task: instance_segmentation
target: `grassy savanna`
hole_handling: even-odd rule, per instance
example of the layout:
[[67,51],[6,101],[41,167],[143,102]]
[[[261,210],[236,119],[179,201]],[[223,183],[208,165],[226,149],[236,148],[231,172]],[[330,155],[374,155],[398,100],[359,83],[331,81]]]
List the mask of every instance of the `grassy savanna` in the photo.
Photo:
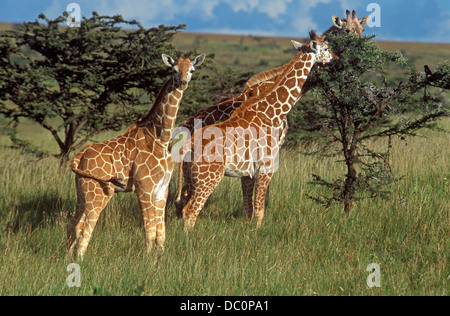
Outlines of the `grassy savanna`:
[[[448,295],[449,259],[449,230],[448,195],[449,191],[448,134],[427,131],[425,137],[395,142],[391,160],[394,173],[404,178],[390,188],[393,194],[390,200],[359,201],[347,219],[338,205],[325,211],[304,195],[320,193],[308,184],[312,173],[332,176],[343,171],[342,166],[334,161],[305,157],[291,149],[282,150],[279,169],[271,183],[271,198],[262,227],[256,230],[254,223],[247,224],[239,215],[241,207],[240,182],[227,177],[210,198],[193,231],[185,235],[171,201],[167,207],[167,239],[165,252],[146,254],[143,249],[144,241],[139,209],[134,194],[117,194],[103,212],[93,236],[86,259],[81,263],[82,283],[81,288],[69,288],[66,283],[68,264],[74,261],[65,251],[65,225],[75,206],[74,176],[68,169],[61,170],[57,160],[49,158],[39,160],[11,149],[2,149],[0,156],[0,220],[2,232],[0,239],[0,295],[86,295],[95,293],[121,295],[145,294],[150,295]],[[381,288],[368,288],[366,267],[371,263],[379,263],[381,270]],[[172,181],[171,192],[175,192],[176,181]],[[441,124],[448,129],[448,121]]]
[[[182,32],[175,36],[174,43],[179,50],[185,51],[193,49],[209,54],[213,53],[217,62],[224,66],[233,65],[238,68],[248,71],[261,72],[281,65],[287,62],[293,56],[293,51],[291,39],[305,43],[309,41],[303,37],[307,34],[299,34],[299,38],[268,37],[232,35],[203,34]],[[393,42],[377,41],[381,49],[391,52],[399,50],[408,58],[410,63],[422,71],[426,63],[432,70],[441,62],[449,59],[450,53],[450,44],[430,43],[400,42]],[[395,69],[399,76],[405,73],[406,69]],[[368,34],[372,34],[372,30],[368,28]],[[391,73],[393,69],[387,68],[388,72]]]
[[[75,260],[67,255],[65,249],[66,225],[75,208],[74,174],[67,167],[59,168],[59,161],[51,157],[39,159],[7,147],[11,144],[4,134],[0,138],[0,295],[78,295],[101,294],[128,295],[448,295],[450,245],[449,240],[449,135],[443,132],[421,131],[421,138],[393,139],[390,162],[398,182],[387,189],[393,193],[390,200],[373,199],[357,202],[348,217],[344,217],[341,205],[335,205],[326,210],[309,199],[306,194],[318,196],[320,188],[311,186],[312,173],[331,179],[346,172],[338,157],[323,159],[302,155],[294,148],[284,148],[281,153],[280,166],[271,183],[270,200],[262,227],[256,230],[254,223],[247,224],[240,214],[242,204],[240,181],[226,177],[209,199],[192,232],[184,234],[181,219],[176,218],[173,197],[176,191],[176,176],[171,181],[171,192],[167,209],[167,231],[165,252],[145,253],[141,215],[135,194],[116,194],[103,212],[91,240],[85,260],[81,262],[81,288],[69,288],[66,284],[67,266]],[[290,39],[280,39],[192,34],[178,34],[174,42],[179,50],[197,49],[201,53],[215,53],[218,63],[252,71],[263,71],[287,62],[292,56]],[[432,58],[423,57],[429,44],[395,43],[379,43],[389,50],[403,50],[419,69],[426,63],[433,69],[439,61],[447,59],[450,45],[438,45]],[[51,135],[32,122],[23,120],[18,128],[18,137],[52,153],[57,153],[57,147]],[[371,263],[378,263],[381,269],[381,288],[370,288],[366,285],[367,267]],[[102,133],[95,141],[112,138],[117,132]],[[448,130],[450,125],[447,119],[439,125]],[[373,146],[385,149],[388,144],[379,142]],[[394,74],[402,75],[406,69],[396,69]],[[206,40],[196,39],[202,35]]]

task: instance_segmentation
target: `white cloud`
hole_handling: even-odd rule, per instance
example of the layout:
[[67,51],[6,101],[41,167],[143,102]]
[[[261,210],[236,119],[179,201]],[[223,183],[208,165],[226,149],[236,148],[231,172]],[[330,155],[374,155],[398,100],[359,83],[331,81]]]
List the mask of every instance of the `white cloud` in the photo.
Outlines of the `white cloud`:
[[[346,10],[361,6],[360,0],[162,0],[73,0],[81,5],[82,15],[90,16],[91,11],[96,11],[103,15],[121,14],[125,19],[135,19],[139,21],[145,26],[160,24],[174,25],[184,23],[189,19],[196,19],[203,22],[214,21],[215,29],[209,28],[209,32],[223,32],[227,31],[234,34],[240,33],[244,34],[269,35],[300,36],[306,36],[311,29],[318,29],[318,23],[312,18],[315,8],[320,4],[327,4],[333,1],[338,1],[343,10],[334,14],[339,15]],[[229,5],[233,12],[257,13],[267,16],[267,20],[262,19],[258,26],[250,25],[248,30],[244,30],[241,22],[239,27],[234,27],[227,21],[227,17],[220,14],[216,9],[222,4]],[[58,0],[53,0],[52,5],[44,12],[54,18],[65,10],[65,4]],[[268,29],[266,24],[277,25],[277,29]],[[255,29],[260,29],[256,33]]]
[[271,18],[277,19],[279,16],[283,14],[283,15],[288,13],[288,7],[287,9],[288,3],[289,3],[293,2],[291,1],[285,0],[287,1],[279,0],[270,0],[266,1],[262,1],[260,12],[266,14]]
[[[97,11],[101,14],[108,15],[121,14],[128,19],[135,18],[142,22],[163,21],[168,21],[188,15],[194,15],[201,19],[216,18],[214,14],[214,9],[222,3],[227,4],[231,7],[234,12],[245,12],[250,13],[254,12],[266,14],[271,19],[278,19],[283,16],[308,18],[311,9],[322,3],[328,3],[333,0],[223,0],[115,0],[72,0],[80,4],[84,15],[89,15],[91,11]],[[51,5],[45,12],[54,15],[60,14],[65,10],[64,3],[58,0],[53,0]],[[351,7],[359,0],[338,0],[343,8]],[[294,6],[297,10],[290,10],[290,6]]]
[[249,12],[255,11],[259,13],[263,13],[267,15],[271,18],[276,19],[281,15],[287,13],[287,4],[292,2],[292,0],[244,0],[238,1],[228,0],[224,0],[224,2],[228,4],[233,8],[234,12],[242,11],[251,13]]
[[[74,0],[71,2],[75,2],[79,4],[81,8],[81,12],[83,16],[90,16],[92,11],[96,11],[102,15],[111,15],[120,14],[126,19],[135,19],[145,24],[166,23],[172,20],[178,15],[180,14],[180,5],[176,4],[177,0],[166,0],[162,1],[144,0]],[[50,17],[55,17],[63,13],[67,5],[58,0],[53,0],[51,5],[43,12]]]
[[[184,6],[191,10],[195,7],[198,15],[211,19],[217,18],[214,14],[214,10],[219,4],[224,3],[229,5],[234,12],[241,12],[251,13],[253,12],[265,14],[270,19],[284,25],[291,30],[291,34],[307,34],[310,30],[318,27],[317,23],[314,22],[311,16],[311,12],[317,5],[330,3],[333,0],[241,0],[188,0]],[[242,31],[244,35],[250,31],[233,29],[229,24],[216,30],[215,32],[223,32],[225,29],[234,34]],[[338,0],[341,4],[341,8],[352,8],[351,4],[357,2],[357,0]],[[269,34],[273,34],[273,30],[261,30],[258,35]]]
[[96,3],[99,13],[107,15],[121,14],[125,19],[135,19],[144,23],[152,23],[156,21],[171,21],[179,12],[179,7],[174,0],[155,1],[137,0],[130,1],[120,0],[99,0],[95,1],[90,1],[91,4]]
[[255,12],[267,14],[271,18],[278,18],[282,14],[287,14],[287,4],[293,2],[293,0],[238,0],[240,1],[232,0],[188,0],[183,2],[183,4],[177,4],[182,7],[185,12],[193,13],[195,9],[199,16],[214,18],[214,9],[222,3],[229,5],[235,13],[240,12],[240,11],[250,13]]

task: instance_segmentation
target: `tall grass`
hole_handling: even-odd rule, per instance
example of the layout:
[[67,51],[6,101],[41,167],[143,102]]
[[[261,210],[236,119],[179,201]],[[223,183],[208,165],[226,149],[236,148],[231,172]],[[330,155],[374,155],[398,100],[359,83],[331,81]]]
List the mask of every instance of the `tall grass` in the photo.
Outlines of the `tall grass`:
[[[131,295],[139,294],[152,295],[448,295],[449,261],[449,136],[443,133],[427,132],[428,137],[396,142],[391,159],[395,175],[404,177],[398,183],[398,190],[393,186],[391,200],[366,200],[358,202],[348,218],[344,218],[340,204],[325,210],[308,199],[304,193],[317,194],[319,189],[308,185],[312,173],[332,177],[344,171],[341,165],[333,160],[319,160],[301,155],[292,149],[282,150],[279,169],[271,182],[270,201],[262,227],[256,230],[254,223],[247,224],[240,214],[242,200],[239,180],[226,178],[209,199],[192,232],[185,234],[172,202],[167,205],[167,239],[165,252],[145,254],[141,214],[134,194],[117,194],[102,213],[81,268],[81,288],[70,288],[66,285],[67,265],[74,261],[65,251],[65,226],[75,206],[74,175],[68,170],[61,170],[57,161],[51,158],[39,160],[14,150],[2,149],[0,155],[0,295],[85,295],[98,294]],[[379,263],[381,271],[381,288],[369,288],[365,282],[369,274],[365,268],[371,263]],[[170,191],[175,192],[177,183],[173,178]]]

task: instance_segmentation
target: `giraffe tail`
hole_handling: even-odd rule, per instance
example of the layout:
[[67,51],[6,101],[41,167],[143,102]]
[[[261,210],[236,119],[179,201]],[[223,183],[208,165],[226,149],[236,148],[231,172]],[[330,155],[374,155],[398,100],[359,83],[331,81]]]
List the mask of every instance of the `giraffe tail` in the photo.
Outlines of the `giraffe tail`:
[[71,170],[75,173],[87,178],[93,179],[102,182],[106,182],[104,183],[110,182],[124,190],[125,190],[127,186],[126,185],[123,181],[123,179],[115,178],[116,177],[109,178],[105,177],[95,176],[90,173],[83,170],[79,169],[79,165],[81,161],[81,158],[84,152],[85,151],[81,151],[81,152],[74,156],[72,159],[70,164]]

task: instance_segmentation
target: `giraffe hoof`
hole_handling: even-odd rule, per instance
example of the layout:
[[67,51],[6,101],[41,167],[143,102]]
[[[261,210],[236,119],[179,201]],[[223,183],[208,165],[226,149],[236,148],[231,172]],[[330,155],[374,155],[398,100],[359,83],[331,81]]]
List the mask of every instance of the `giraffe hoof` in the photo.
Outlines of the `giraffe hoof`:
[[191,221],[186,221],[184,224],[184,232],[186,233],[190,233],[188,232],[192,231],[193,227],[194,227],[194,223],[190,222]]
[[163,253],[165,252],[165,248],[164,245],[157,245],[157,246],[156,248],[159,253]]

